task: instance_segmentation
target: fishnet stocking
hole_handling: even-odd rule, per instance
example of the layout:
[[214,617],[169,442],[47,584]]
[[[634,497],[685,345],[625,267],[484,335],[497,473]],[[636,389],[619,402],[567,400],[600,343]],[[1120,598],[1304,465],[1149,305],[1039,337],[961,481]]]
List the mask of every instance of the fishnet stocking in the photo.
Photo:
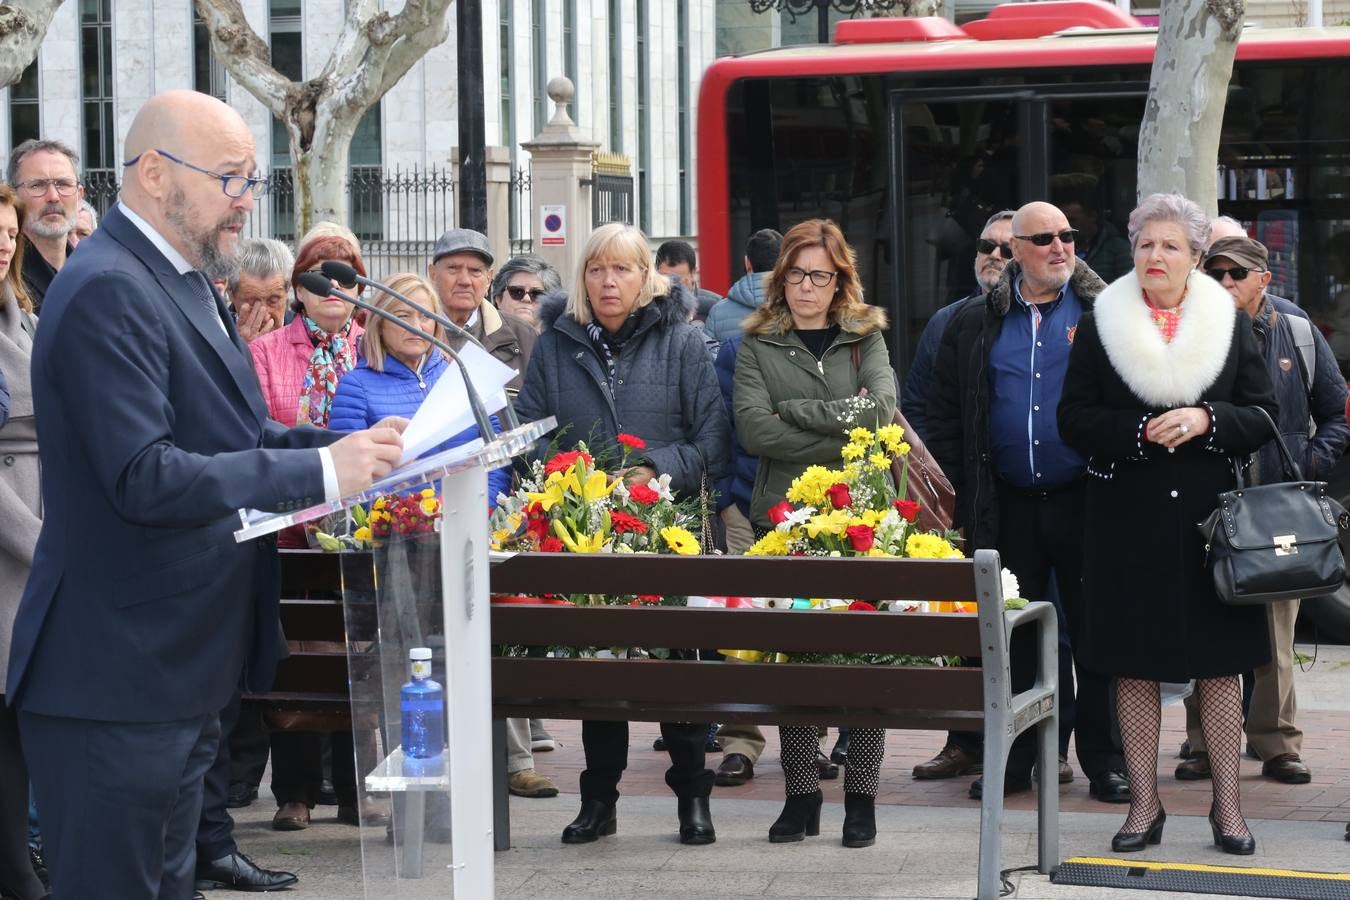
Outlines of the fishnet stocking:
[[1212,775],[1213,806],[1221,831],[1226,835],[1245,836],[1250,834],[1243,816],[1240,803],[1239,774],[1243,723],[1241,707],[1241,690],[1237,675],[1222,678],[1200,679],[1196,684],[1202,732],[1206,743]]
[[1119,678],[1116,685],[1119,724],[1131,793],[1130,810],[1122,833],[1142,833],[1151,826],[1160,809],[1157,781],[1160,733],[1160,695],[1158,682],[1127,678]]

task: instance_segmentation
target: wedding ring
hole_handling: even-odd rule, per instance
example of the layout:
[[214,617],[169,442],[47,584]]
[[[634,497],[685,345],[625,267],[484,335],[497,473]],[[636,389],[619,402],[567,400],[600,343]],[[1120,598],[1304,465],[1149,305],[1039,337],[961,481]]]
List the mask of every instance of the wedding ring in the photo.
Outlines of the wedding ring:
[[1184,434],[1188,433],[1188,427],[1185,423],[1178,426],[1178,428],[1180,433]]

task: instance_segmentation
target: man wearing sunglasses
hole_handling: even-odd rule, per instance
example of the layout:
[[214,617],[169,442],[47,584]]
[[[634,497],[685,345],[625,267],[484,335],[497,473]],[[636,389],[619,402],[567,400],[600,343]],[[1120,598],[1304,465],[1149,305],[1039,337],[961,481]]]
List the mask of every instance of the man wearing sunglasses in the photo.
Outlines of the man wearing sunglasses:
[[39,311],[47,290],[73,248],[69,238],[76,225],[84,190],[77,176],[78,155],[61,141],[30,139],[15,147],[10,155],[7,176],[9,183],[19,192],[26,206],[23,228],[28,244],[23,261],[23,279],[35,312]]
[[[957,309],[941,340],[929,403],[925,439],[956,490],[955,526],[964,530],[966,554],[980,548],[996,548],[1006,566],[1018,577],[1024,597],[1052,601],[1060,613],[1060,782],[1073,780],[1066,756],[1071,732],[1075,734],[1078,759],[1090,781],[1089,794],[1102,802],[1126,803],[1130,795],[1123,754],[1113,734],[1110,681],[1074,658],[1070,638],[1081,616],[1085,459],[1061,440],[1056,415],[1077,323],[1106,285],[1075,253],[1077,234],[1062,211],[1047,202],[1032,202],[1018,209],[1012,220],[1011,256],[996,286],[980,301],[968,301]],[[1011,749],[1005,785],[1008,793],[1030,789],[1035,747],[1029,731]],[[1013,687],[1030,686],[1036,653],[1030,635],[1013,637]],[[953,748],[968,759],[980,760],[979,735],[951,733],[944,754]],[[982,779],[971,785],[971,797],[982,797]]]
[[[1237,235],[1214,239],[1202,260],[1201,269],[1231,293],[1236,306],[1251,317],[1253,330],[1265,356],[1279,399],[1278,426],[1306,480],[1325,480],[1350,440],[1345,414],[1347,390],[1331,347],[1299,307],[1266,291],[1272,278],[1267,247],[1247,236],[1239,224]],[[1307,784],[1312,773],[1301,757],[1302,732],[1297,726],[1293,650],[1294,630],[1300,603],[1297,599],[1265,605],[1271,642],[1271,661],[1253,672],[1253,688],[1245,725],[1249,751],[1262,760],[1262,776],[1287,784]],[[1182,781],[1211,778],[1210,765],[1197,713],[1188,699],[1187,722],[1190,756],[1177,767],[1176,777]],[[1255,456],[1256,483],[1285,481],[1279,452],[1271,441]],[[1229,225],[1217,222],[1211,234],[1234,230]]]

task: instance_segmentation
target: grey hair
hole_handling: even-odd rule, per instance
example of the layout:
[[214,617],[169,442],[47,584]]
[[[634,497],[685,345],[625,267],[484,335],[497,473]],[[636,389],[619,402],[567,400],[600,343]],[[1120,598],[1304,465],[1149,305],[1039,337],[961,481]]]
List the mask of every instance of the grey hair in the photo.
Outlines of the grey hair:
[[91,224],[91,229],[97,229],[99,218],[96,208],[87,200],[82,200],[78,212],[84,212],[89,215]]
[[294,258],[288,246],[281,241],[273,239],[248,239],[241,242],[236,258],[238,264],[235,272],[227,281],[228,290],[232,293],[237,289],[240,278],[244,276],[260,279],[268,279],[279,275],[288,279],[294,267]]
[[489,291],[489,298],[495,303],[507,287],[512,277],[521,273],[529,274],[538,278],[547,294],[562,290],[562,281],[558,271],[541,258],[531,255],[519,255],[511,258],[501,265],[493,279]]
[[28,156],[36,152],[54,152],[62,154],[68,158],[78,179],[79,167],[79,155],[65,143],[55,139],[28,139],[21,143],[11,151],[7,172],[7,181],[12,185],[18,185],[18,170],[23,160]]
[[1194,253],[1202,252],[1207,244],[1210,222],[1209,218],[1198,204],[1178,193],[1154,193],[1144,198],[1130,214],[1127,227],[1129,241],[1132,250],[1136,247],[1140,232],[1147,223],[1158,221],[1173,222],[1182,226]]
[[981,233],[997,222],[1005,220],[1011,220],[1016,216],[1016,211],[1011,209],[1005,209],[990,216],[981,230]]

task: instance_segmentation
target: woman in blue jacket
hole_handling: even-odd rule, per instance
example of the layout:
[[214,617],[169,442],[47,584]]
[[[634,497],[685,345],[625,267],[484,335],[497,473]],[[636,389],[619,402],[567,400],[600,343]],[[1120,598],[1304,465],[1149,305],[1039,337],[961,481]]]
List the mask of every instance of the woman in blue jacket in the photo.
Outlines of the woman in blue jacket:
[[[356,367],[342,377],[332,402],[329,429],[337,431],[359,431],[388,416],[412,417],[442,375],[450,370],[452,363],[432,344],[387,321],[375,322],[373,317],[362,339],[362,358]],[[373,304],[441,341],[446,339],[439,324],[385,293]],[[438,304],[433,288],[426,280],[415,274],[404,273],[392,276],[388,283],[391,288],[423,306],[436,310]],[[488,503],[495,506],[496,496],[510,490],[510,468],[505,466],[488,473]],[[466,443],[479,437],[477,426],[471,426],[429,452],[438,452]]]

